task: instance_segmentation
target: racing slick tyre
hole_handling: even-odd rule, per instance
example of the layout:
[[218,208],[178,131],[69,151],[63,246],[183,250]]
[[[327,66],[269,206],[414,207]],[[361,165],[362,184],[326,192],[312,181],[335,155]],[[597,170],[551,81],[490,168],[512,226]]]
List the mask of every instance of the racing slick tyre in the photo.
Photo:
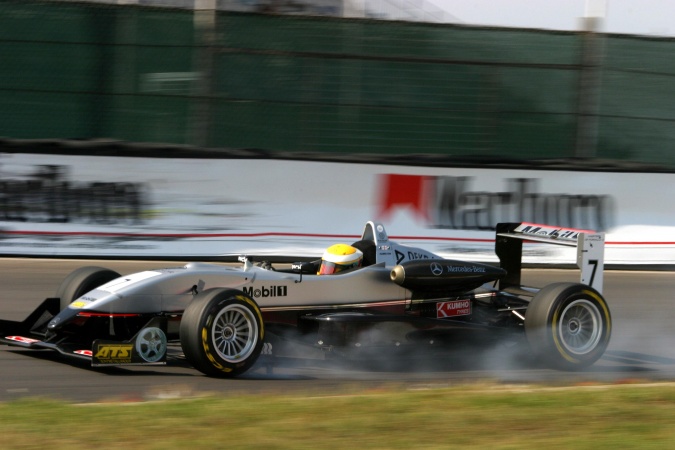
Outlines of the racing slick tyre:
[[553,283],[540,290],[533,298],[526,312],[525,323],[526,336],[531,348],[535,354],[556,368],[564,370],[578,370],[591,365],[601,357],[609,342],[612,328],[610,312],[605,300],[596,290],[587,285],[575,283]]
[[86,293],[121,276],[114,271],[100,267],[92,266],[85,266],[77,269],[69,274],[62,282],[56,293],[56,297],[60,299],[60,309],[63,310],[72,302]]
[[255,362],[263,349],[264,329],[261,311],[254,300],[238,290],[215,288],[206,290],[196,295],[184,311],[180,325],[180,336],[181,346],[187,360],[195,368],[208,376],[221,377],[235,377],[247,371]]

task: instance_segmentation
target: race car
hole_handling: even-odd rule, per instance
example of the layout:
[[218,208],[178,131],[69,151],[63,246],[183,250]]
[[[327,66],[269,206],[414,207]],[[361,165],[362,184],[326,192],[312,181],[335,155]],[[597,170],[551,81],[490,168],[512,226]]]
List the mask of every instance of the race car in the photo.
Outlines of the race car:
[[[262,353],[274,356],[279,343],[294,340],[331,355],[348,355],[355,350],[397,348],[404,346],[434,345],[467,346],[477,342],[496,342],[508,336],[521,337],[536,357],[557,369],[576,370],[590,366],[602,356],[610,340],[612,323],[609,307],[602,295],[604,234],[525,223],[503,223],[496,226],[495,249],[500,265],[447,259],[423,249],[391,241],[382,223],[367,221],[360,240],[352,244],[363,256],[361,266],[330,275],[318,274],[321,260],[274,266],[247,256],[240,256],[240,266],[197,262],[122,276],[108,269],[88,266],[78,269],[65,278],[53,298],[46,299],[24,322],[0,320],[0,343],[32,349],[52,349],[66,356],[90,361],[93,367],[167,364],[167,349],[179,346],[187,363],[210,377],[236,377],[250,369]],[[552,283],[540,289],[521,285],[522,253],[524,240],[576,247],[581,283]]]

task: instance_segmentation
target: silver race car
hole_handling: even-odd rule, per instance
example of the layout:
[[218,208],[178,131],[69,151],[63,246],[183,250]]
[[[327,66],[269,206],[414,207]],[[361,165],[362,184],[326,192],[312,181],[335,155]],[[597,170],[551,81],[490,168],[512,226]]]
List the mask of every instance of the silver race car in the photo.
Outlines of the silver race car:
[[[147,365],[167,364],[168,349],[180,347],[180,357],[208,376],[235,377],[250,369],[262,352],[274,356],[283,343],[294,341],[335,355],[412,346],[461,346],[502,340],[509,336],[521,337],[535,356],[555,368],[573,371],[593,364],[604,353],[611,335],[611,315],[602,293],[604,234],[521,223],[498,224],[496,232],[496,251],[500,266],[445,259],[425,250],[390,241],[382,223],[368,222],[359,241],[351,244],[363,254],[362,266],[331,275],[318,275],[320,260],[274,266],[263,261],[256,263],[249,257],[240,257],[240,266],[193,262],[183,266],[151,270],[123,276],[101,267],[83,267],[68,275],[52,298],[48,298],[23,322],[0,320],[0,343],[32,349],[51,349],[67,356],[90,361],[92,366]],[[554,283],[539,289],[521,285],[522,247],[525,240],[577,247],[577,263],[581,271],[581,283]]]

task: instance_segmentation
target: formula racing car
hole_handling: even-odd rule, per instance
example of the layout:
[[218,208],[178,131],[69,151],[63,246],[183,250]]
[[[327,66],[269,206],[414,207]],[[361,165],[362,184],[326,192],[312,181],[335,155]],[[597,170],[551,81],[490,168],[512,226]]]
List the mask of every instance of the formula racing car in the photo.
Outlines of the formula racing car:
[[[0,343],[31,349],[51,349],[69,357],[90,361],[93,367],[167,364],[167,348],[180,348],[181,358],[206,375],[217,377],[235,377],[250,369],[262,353],[274,355],[277,341],[294,339],[327,353],[348,355],[351,350],[435,344],[461,346],[480,341],[497,341],[507,336],[521,336],[535,356],[555,369],[574,370],[587,367],[602,357],[611,336],[611,315],[602,293],[604,234],[523,223],[503,223],[496,227],[495,248],[500,265],[445,259],[429,251],[391,241],[381,223],[369,221],[359,241],[351,244],[363,254],[362,266],[331,275],[317,275],[320,260],[273,266],[242,256],[239,266],[196,262],[121,276],[113,271],[98,267],[82,267],[65,278],[53,298],[48,298],[24,321],[0,320]],[[523,240],[576,247],[581,283],[553,283],[540,289],[521,285]]]

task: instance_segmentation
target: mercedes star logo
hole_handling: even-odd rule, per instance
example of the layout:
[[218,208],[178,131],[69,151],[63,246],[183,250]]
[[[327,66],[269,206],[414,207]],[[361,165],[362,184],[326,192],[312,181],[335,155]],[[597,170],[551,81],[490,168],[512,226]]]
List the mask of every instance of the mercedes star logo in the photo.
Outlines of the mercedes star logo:
[[430,264],[430,268],[433,275],[438,276],[442,274],[443,272],[443,267],[440,265],[442,264],[436,263],[435,262]]

